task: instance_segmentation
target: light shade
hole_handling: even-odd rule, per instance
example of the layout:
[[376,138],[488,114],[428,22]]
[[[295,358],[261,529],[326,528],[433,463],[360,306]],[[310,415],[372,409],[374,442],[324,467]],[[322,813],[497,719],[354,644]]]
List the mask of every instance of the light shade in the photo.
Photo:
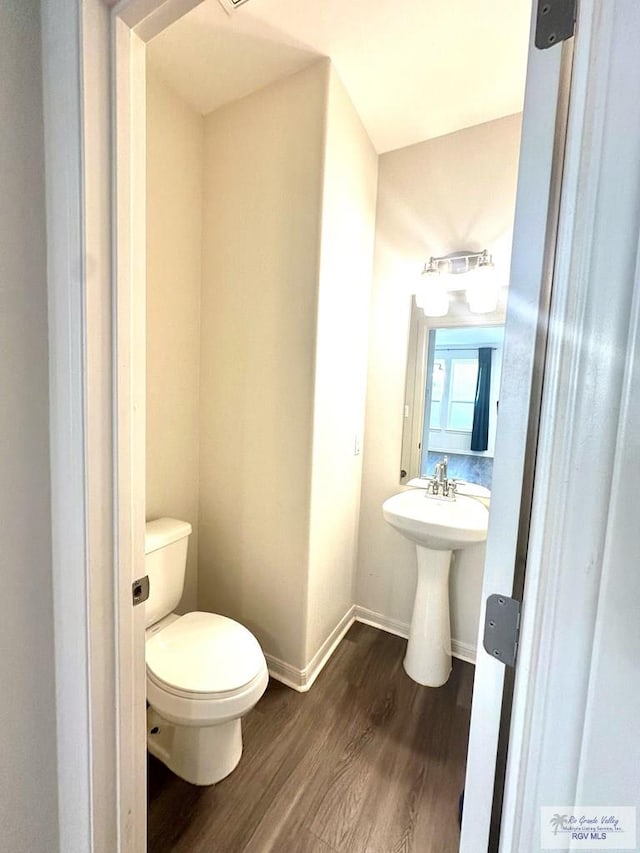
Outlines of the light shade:
[[449,296],[445,285],[440,274],[436,271],[427,270],[423,272],[419,285],[416,288],[415,298],[417,306],[421,308],[426,316],[437,317],[445,316],[448,312],[449,308]]
[[484,263],[480,263],[477,268],[465,276],[467,283],[466,293],[469,310],[473,313],[488,313],[493,312],[497,309],[499,289],[494,273],[494,265],[490,260]]

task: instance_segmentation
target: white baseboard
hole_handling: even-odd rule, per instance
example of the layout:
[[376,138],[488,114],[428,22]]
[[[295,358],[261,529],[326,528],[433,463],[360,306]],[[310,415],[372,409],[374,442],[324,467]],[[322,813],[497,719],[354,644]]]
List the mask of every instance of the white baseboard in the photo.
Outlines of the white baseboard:
[[[355,606],[355,620],[387,632],[406,639],[409,634],[409,623],[399,621],[385,616],[375,611],[359,606]],[[451,639],[451,648],[452,656],[470,663],[475,664],[476,660],[476,649],[473,645],[464,643],[453,638]]]
[[322,644],[305,668],[299,669],[269,654],[265,654],[270,675],[275,679],[299,692],[304,692],[308,691],[347,632],[355,620],[355,607],[352,606],[342,618]]
[[310,662],[304,670],[306,689],[309,689],[320,673],[355,620],[355,606],[352,606],[343,617],[320,647]]
[[304,685],[303,670],[294,667],[278,658],[267,653],[265,653],[269,674],[273,678],[291,688],[299,692],[306,692],[307,688]]
[[472,664],[475,665],[476,661],[476,656],[477,650],[475,645],[468,644],[452,638],[451,643],[452,656]]
[[355,606],[355,620],[392,634],[407,639],[409,634],[409,623],[407,623],[387,617],[380,613],[361,606]]
[[[348,610],[304,669],[297,668],[274,656],[265,653],[270,676],[278,681],[299,692],[307,692],[310,688],[351,626],[355,620],[373,627],[406,639],[409,633],[409,623],[399,621],[363,607],[355,605]],[[452,656],[474,664],[476,659],[476,648],[452,638],[451,644]]]

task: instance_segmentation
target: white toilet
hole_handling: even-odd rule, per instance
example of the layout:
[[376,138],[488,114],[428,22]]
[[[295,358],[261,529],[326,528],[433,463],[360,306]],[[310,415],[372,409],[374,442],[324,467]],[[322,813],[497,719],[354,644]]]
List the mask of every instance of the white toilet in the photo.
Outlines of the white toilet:
[[146,568],[150,584],[150,593],[146,605],[147,742],[149,751],[180,777],[195,785],[211,785],[226,777],[238,764],[242,751],[241,717],[254,707],[265,691],[268,680],[267,664],[258,641],[245,627],[231,619],[211,613],[193,612],[180,616],[172,612],[179,602],[183,592],[188,541],[192,529],[189,523],[169,518],[147,522],[145,540]]

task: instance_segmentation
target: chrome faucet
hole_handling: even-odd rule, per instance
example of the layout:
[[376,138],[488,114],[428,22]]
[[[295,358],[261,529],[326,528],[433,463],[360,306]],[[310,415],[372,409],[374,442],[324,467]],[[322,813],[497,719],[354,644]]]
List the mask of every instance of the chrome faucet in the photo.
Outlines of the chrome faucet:
[[445,455],[442,460],[435,465],[434,478],[436,481],[444,487],[446,485],[448,478],[447,474],[448,464],[448,457]]
[[445,455],[442,460],[436,463],[433,477],[428,477],[427,495],[437,496],[441,496],[446,499],[455,500],[456,492],[456,485],[455,481],[448,479],[448,457]]

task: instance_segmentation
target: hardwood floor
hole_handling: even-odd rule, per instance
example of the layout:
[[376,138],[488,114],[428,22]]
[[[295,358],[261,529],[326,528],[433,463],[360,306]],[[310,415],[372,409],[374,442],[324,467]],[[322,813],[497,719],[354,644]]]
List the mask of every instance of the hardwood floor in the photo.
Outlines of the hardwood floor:
[[456,853],[459,844],[458,797],[463,787],[469,724],[473,666],[457,660],[447,685],[437,689],[422,687],[407,677],[401,665],[407,641],[358,623],[354,624],[311,690],[303,695],[273,681],[257,707],[243,720],[244,752],[240,764],[229,777],[211,788],[196,788],[179,779],[155,759],[149,756],[149,853],[407,853]]

